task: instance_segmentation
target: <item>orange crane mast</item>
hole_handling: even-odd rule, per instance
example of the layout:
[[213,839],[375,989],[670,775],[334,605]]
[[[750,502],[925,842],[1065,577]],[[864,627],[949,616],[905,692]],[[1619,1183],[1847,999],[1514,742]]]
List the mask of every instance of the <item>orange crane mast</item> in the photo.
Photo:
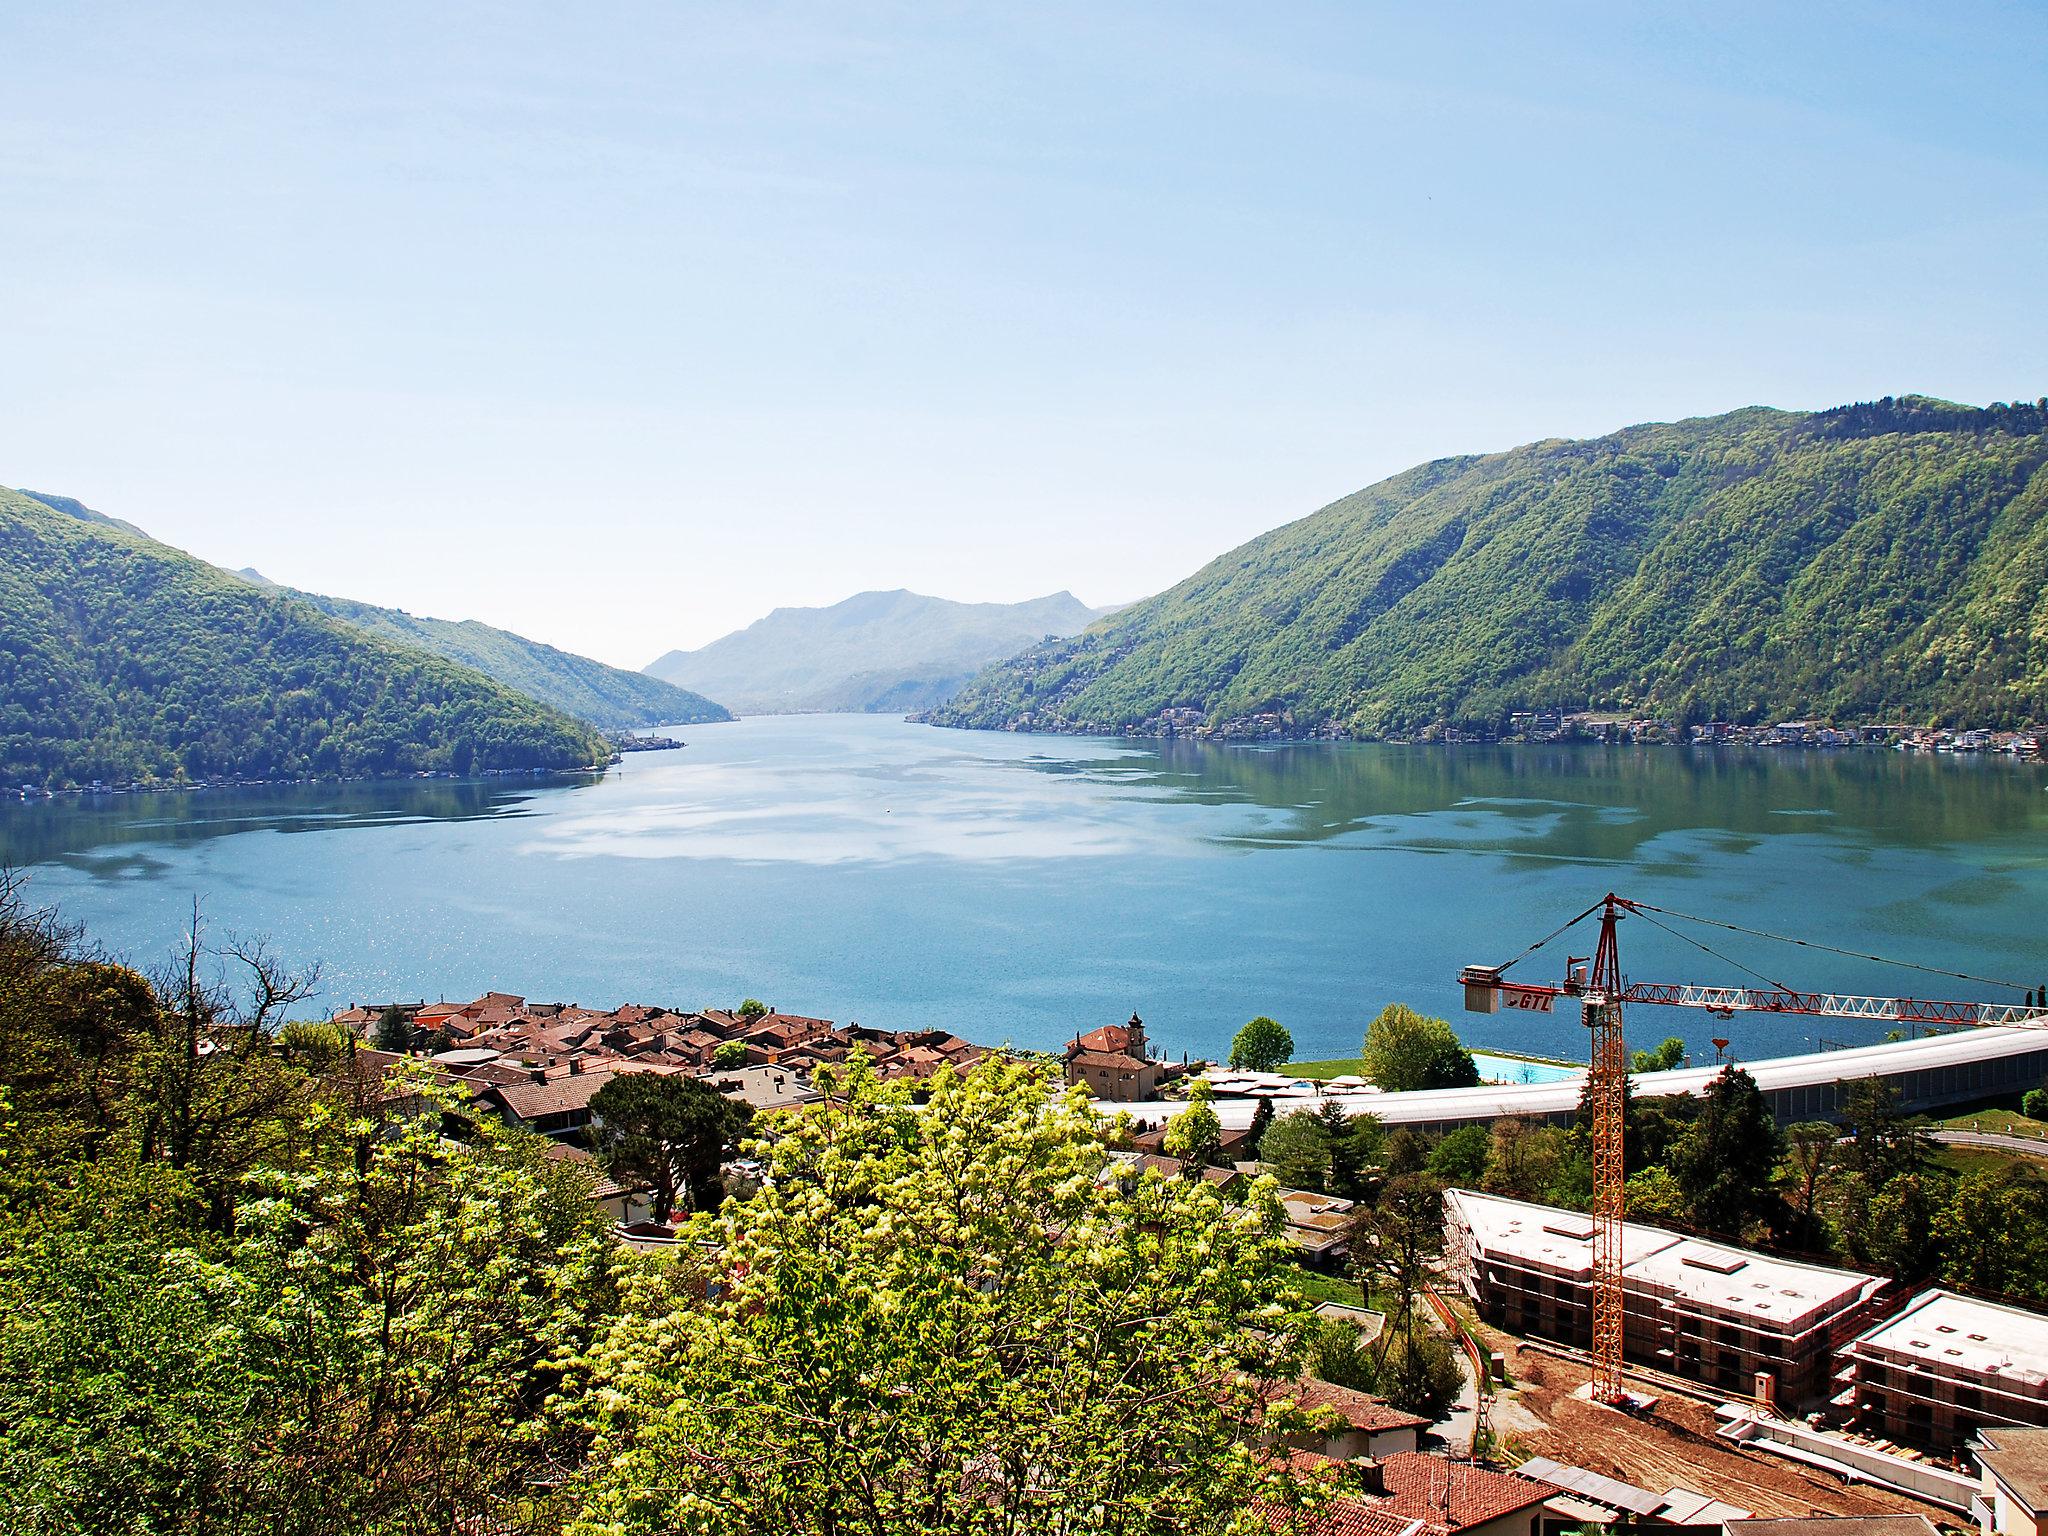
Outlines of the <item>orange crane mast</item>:
[[[1852,953],[1628,900],[1611,893],[1503,966],[1466,966],[1460,975],[1467,1011],[1493,1013],[1503,1007],[1548,1012],[1559,997],[1580,1000],[1589,1034],[1589,1068],[1585,1092],[1592,1123],[1594,1261],[1592,1281],[1592,1397],[1606,1404],[1625,1404],[1629,1398],[1622,1381],[1625,1167],[1624,1144],[1628,1065],[1623,1026],[1623,1004],[1640,1003],[1702,1008],[1722,1018],[1744,1011],[1830,1016],[1933,1026],[2006,1026],[2048,1028],[2048,985],[2028,991],[2024,1005],[1808,992],[1773,982],[1765,988],[1720,987],[1668,982],[1630,984],[1621,973],[1616,929],[1623,918],[1634,914],[1692,943],[1653,914],[1843,954]],[[1506,982],[1504,971],[1597,911],[1600,916],[1599,937],[1591,957],[1568,957],[1562,986]],[[1972,981],[1992,980],[1957,972],[1935,972]],[[1901,965],[1874,955],[1857,955],[1861,959]]]

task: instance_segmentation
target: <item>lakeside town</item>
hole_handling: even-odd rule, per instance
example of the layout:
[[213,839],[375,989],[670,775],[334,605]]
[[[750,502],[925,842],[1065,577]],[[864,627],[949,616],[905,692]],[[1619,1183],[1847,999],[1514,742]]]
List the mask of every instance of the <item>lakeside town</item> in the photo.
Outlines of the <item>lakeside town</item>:
[[[1344,1469],[1343,1529],[1393,1536],[1550,1536],[1567,1528],[1713,1531],[1739,1536],[1920,1536],[1965,1521],[2007,1536],[2033,1536],[2048,1448],[2048,1313],[1936,1273],[1883,1274],[1876,1247],[1857,1265],[1823,1261],[1799,1245],[1733,1242],[1692,1224],[1680,1203],[1646,1200],[1625,1227],[1622,1336],[1631,1406],[1620,1412],[1588,1397],[1596,1227],[1584,1210],[1550,1202],[1572,1117],[1541,1108],[1577,1095],[1577,1081],[1482,1085],[1389,1091],[1355,1072],[1303,1076],[1273,1058],[1280,1027],[1261,1018],[1238,1037],[1230,1064],[1168,1058],[1137,1018],[1075,1034],[1058,1053],[1010,1053],[937,1028],[890,1030],[785,1012],[750,999],[733,1009],[587,1008],[492,991],[469,1002],[351,1004],[330,1020],[360,1041],[355,1070],[375,1074],[418,1056],[476,1111],[547,1139],[553,1158],[590,1169],[593,1195],[624,1245],[659,1253],[683,1230],[645,1184],[604,1163],[600,1131],[606,1085],[642,1074],[688,1079],[743,1107],[758,1133],[832,1099],[833,1077],[860,1057],[877,1079],[921,1096],[938,1075],[1032,1054],[1094,1100],[1114,1179],[1196,1180],[1230,1210],[1270,1198],[1321,1327],[1344,1347],[1298,1377],[1259,1388],[1275,1425],[1296,1409],[1310,1418],[1276,1440],[1304,1464]],[[1712,1116],[1729,1084],[1747,1084],[1774,1144],[1813,1149],[1816,1122],[1842,1158],[1930,1156],[1952,1138],[2032,1179],[2048,1150],[2048,1124],[1999,1110],[1992,1134],[1928,1129],[1901,1107],[1900,1084],[1924,1104],[1951,1107],[2006,1099],[2048,1112],[2048,1037],[1990,1057],[1949,1036],[1852,1051],[1832,1083],[1837,1124],[1811,1121],[1814,1082],[1762,1091],[1739,1068],[1685,1069],[1678,1040],[1637,1057],[1638,1093],[1699,1094]],[[1342,1362],[1395,1329],[1435,1344],[1436,1381],[1360,1373]],[[1405,1192],[1424,1194],[1420,1255],[1404,1270],[1385,1261],[1388,1244],[1415,1240],[1416,1212],[1393,1217]],[[731,1190],[759,1175],[744,1159],[719,1170]],[[1250,1105],[1226,1127],[1212,1106]],[[1784,1130],[1794,1098],[1808,1115]]]

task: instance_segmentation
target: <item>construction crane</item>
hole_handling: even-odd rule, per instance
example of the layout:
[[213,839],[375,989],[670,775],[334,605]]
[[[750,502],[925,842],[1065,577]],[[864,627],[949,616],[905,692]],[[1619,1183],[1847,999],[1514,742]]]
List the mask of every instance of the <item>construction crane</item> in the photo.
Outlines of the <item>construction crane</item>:
[[[2048,985],[2027,991],[2025,1004],[2000,1004],[1814,992],[1795,989],[1762,976],[1765,988],[1723,987],[1670,982],[1629,983],[1621,971],[1616,930],[1623,918],[1634,915],[1728,963],[1728,957],[1659,920],[1663,917],[1960,979],[2007,987],[2014,984],[1854,952],[1651,906],[1611,893],[1501,966],[1467,965],[1460,974],[1467,1011],[1493,1013],[1504,1007],[1549,1013],[1558,998],[1577,999],[1591,1037],[1585,1095],[1592,1122],[1593,1203],[1592,1396],[1596,1401],[1619,1406],[1629,1401],[1622,1379],[1625,1178],[1624,1135],[1628,1069],[1622,1007],[1632,1003],[1701,1008],[1725,1019],[1737,1011],[1844,1017],[1912,1025],[2048,1027]],[[1597,912],[1600,930],[1591,956],[1567,956],[1563,982],[1556,986],[1505,981],[1504,972]]]

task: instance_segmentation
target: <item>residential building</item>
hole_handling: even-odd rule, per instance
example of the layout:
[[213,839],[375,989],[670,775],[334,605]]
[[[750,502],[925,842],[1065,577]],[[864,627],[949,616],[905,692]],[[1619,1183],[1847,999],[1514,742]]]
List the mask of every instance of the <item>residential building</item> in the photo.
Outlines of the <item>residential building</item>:
[[1861,1333],[1845,1346],[1841,1378],[1860,1427],[1895,1440],[1942,1449],[1960,1448],[1973,1434],[2003,1426],[2048,1426],[2048,1315],[1931,1288],[1919,1294],[1899,1313]]
[[[1875,1277],[1781,1258],[1629,1222],[1623,1228],[1624,1355],[1646,1365],[1709,1383],[1737,1396],[1766,1393],[1793,1408],[1828,1397],[1834,1354],[1868,1319],[1885,1282]],[[1581,1214],[1456,1188],[1446,1193],[1446,1261],[1484,1319],[1496,1326],[1584,1347],[1591,1342],[1593,1221]]]
[[1364,1392],[1307,1376],[1293,1381],[1269,1381],[1260,1384],[1260,1421],[1269,1407],[1283,1401],[1304,1414],[1329,1421],[1326,1427],[1270,1437],[1268,1442],[1346,1462],[1362,1457],[1382,1459],[1420,1449],[1420,1435],[1429,1427],[1429,1420],[1396,1408]]
[[1066,1081],[1085,1086],[1094,1098],[1116,1102],[1136,1102],[1155,1097],[1166,1065],[1150,1059],[1142,1020],[1134,1013],[1126,1025],[1105,1026],[1076,1037],[1065,1049]]
[[1999,1427],[1981,1430],[1972,1447],[1983,1476],[1983,1493],[1974,1510],[1985,1536],[2048,1536],[2048,1429]]

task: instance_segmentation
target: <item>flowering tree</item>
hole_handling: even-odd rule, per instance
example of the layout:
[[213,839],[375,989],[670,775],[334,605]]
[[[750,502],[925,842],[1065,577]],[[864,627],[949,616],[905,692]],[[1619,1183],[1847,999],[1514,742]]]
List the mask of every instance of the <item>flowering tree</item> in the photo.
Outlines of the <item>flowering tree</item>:
[[635,1306],[594,1355],[595,1470],[584,1506],[589,1532],[847,1533],[1221,1531],[1245,1526],[1250,1499],[1286,1478],[1240,1444],[1246,1376],[1288,1366],[1295,1341],[1270,1189],[1233,1211],[1203,1182],[1130,1175],[1109,1157],[1085,1098],[1038,1064],[989,1062],[963,1078],[942,1070],[920,1109],[856,1060],[819,1106],[779,1121],[762,1190],[684,1228],[703,1254],[641,1278]]

